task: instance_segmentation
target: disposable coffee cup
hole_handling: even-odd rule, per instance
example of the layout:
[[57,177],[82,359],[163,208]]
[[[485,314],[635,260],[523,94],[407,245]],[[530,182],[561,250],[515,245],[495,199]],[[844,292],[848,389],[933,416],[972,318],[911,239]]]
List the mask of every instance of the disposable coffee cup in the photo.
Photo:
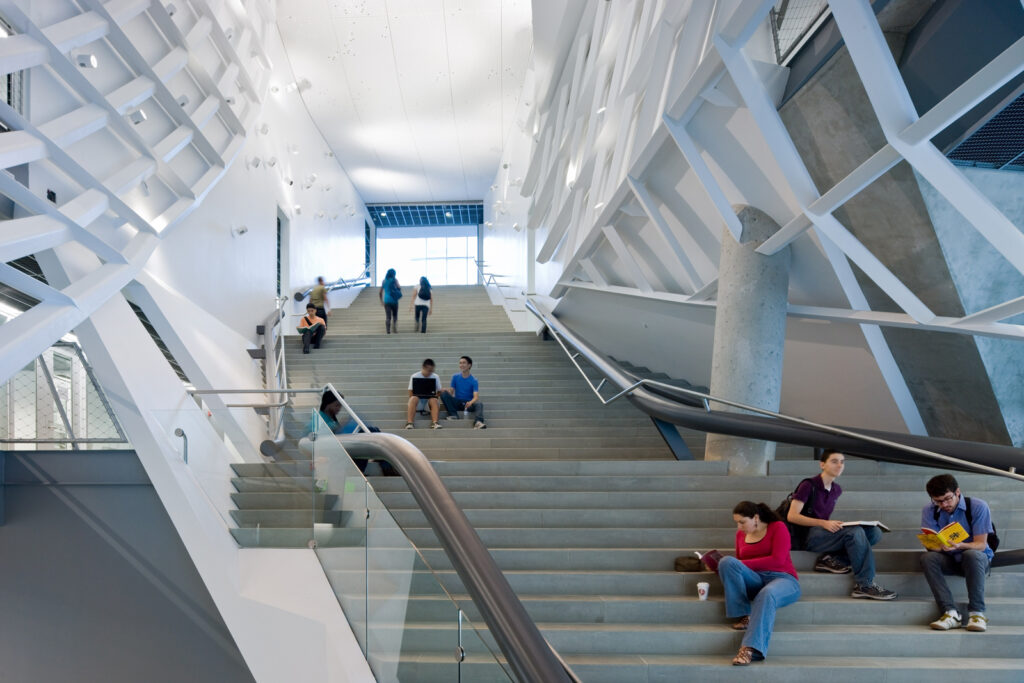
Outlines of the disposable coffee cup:
[[705,582],[699,582],[697,585],[698,598],[703,601],[707,600],[708,596],[709,588],[709,583]]

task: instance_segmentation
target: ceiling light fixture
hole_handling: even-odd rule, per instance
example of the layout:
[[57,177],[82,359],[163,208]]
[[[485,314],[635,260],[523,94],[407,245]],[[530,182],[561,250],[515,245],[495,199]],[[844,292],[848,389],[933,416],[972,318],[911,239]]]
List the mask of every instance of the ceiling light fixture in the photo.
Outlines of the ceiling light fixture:
[[78,53],[74,58],[78,66],[82,68],[97,68],[98,64],[98,61],[95,54],[89,53]]
[[302,212],[301,205],[297,204],[295,205],[294,206],[294,211],[296,215],[301,215]]
[[229,26],[224,30],[224,34],[227,40],[230,41],[234,38],[234,28]]
[[247,233],[249,229],[244,225],[240,225],[242,226],[233,227],[230,231],[233,237],[239,237]]
[[233,96],[229,96],[225,98],[225,102],[230,106],[234,106],[236,102],[236,98]]
[[261,159],[258,156],[254,156],[248,161],[247,166],[254,169],[259,167],[261,163]]
[[379,216],[384,217],[386,217],[388,212],[382,211],[380,213],[379,211]]
[[140,186],[140,191],[143,196],[150,196],[150,187],[146,181],[141,181]]
[[134,125],[138,125],[147,120],[147,116],[141,108],[138,108],[131,111],[127,115],[129,119]]
[[270,167],[275,167],[277,163],[277,161],[276,157],[271,156],[273,157],[268,158],[267,161],[267,165]]
[[176,6],[173,4],[167,4],[165,7],[167,14],[172,17],[176,14],[177,10]]
[[446,212],[445,213],[445,217],[448,218],[452,218],[452,212],[448,211]]
[[190,98],[187,94],[183,94],[176,100],[180,107],[185,108],[190,102]]
[[269,132],[270,128],[268,123],[264,122],[258,129],[258,132],[263,135],[267,135]]

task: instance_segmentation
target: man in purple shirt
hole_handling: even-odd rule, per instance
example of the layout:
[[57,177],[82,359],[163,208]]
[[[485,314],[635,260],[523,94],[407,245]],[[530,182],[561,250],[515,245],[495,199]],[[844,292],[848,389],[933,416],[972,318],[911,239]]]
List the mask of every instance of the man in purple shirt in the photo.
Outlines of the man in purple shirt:
[[844,527],[841,521],[830,519],[842,490],[836,481],[845,468],[845,454],[833,449],[825,449],[820,460],[821,475],[802,482],[793,494],[787,520],[792,524],[808,527],[806,549],[813,552],[845,554],[849,560],[849,566],[831,554],[824,554],[815,562],[815,571],[845,574],[853,569],[855,585],[850,597],[883,600],[894,600],[898,594],[875,584],[875,564],[872,548],[881,538],[882,531],[876,526],[857,525]]
[[[968,595],[968,631],[982,632],[987,629],[984,594],[986,577],[990,568],[993,552],[988,544],[989,534],[994,533],[990,509],[986,502],[977,498],[966,499],[961,493],[957,480],[951,474],[935,475],[925,486],[932,503],[922,509],[921,527],[938,531],[953,522],[959,522],[971,537],[969,541],[954,544],[951,548],[940,551],[927,551],[921,557],[921,564],[936,603],[943,612],[941,617],[929,625],[934,630],[946,630],[960,628],[962,619],[944,576],[952,574],[964,576]],[[968,516],[968,501],[970,505],[970,516]]]

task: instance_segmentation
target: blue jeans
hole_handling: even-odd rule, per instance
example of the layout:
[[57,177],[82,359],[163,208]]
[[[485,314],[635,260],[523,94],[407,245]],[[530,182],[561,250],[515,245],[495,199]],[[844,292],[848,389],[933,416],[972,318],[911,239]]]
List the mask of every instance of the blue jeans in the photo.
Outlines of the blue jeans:
[[782,572],[766,571],[758,572],[749,568],[735,557],[727,556],[721,560],[718,571],[724,590],[727,617],[733,618],[750,615],[750,621],[742,641],[743,646],[752,647],[766,657],[777,609],[796,602],[801,594],[799,582],[792,575]]
[[857,585],[864,586],[874,583],[876,571],[874,558],[871,547],[878,543],[883,533],[877,526],[857,526],[844,527],[838,532],[832,533],[820,527],[813,527],[809,529],[806,546],[807,550],[820,553],[842,551],[849,559]]
[[968,611],[973,612],[985,612],[984,594],[985,582],[990,566],[990,560],[984,551],[966,550],[960,554],[959,562],[954,554],[942,552],[924,552],[919,560],[937,605],[944,612],[958,609],[944,575],[959,575],[965,577],[968,596]]

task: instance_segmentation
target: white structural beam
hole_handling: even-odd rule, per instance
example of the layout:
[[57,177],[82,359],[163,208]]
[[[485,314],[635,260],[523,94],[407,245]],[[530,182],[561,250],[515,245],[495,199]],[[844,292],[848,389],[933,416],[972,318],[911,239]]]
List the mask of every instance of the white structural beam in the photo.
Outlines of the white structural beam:
[[70,239],[71,235],[69,228],[64,222],[49,216],[38,215],[3,221],[3,229],[0,235],[0,263],[5,263],[58,245]]
[[976,325],[982,323],[994,323],[1019,314],[1024,313],[1024,295],[1006,302],[991,307],[963,317],[957,323],[957,325]]
[[[650,192],[643,181],[632,176],[627,176],[627,180],[649,220],[656,226],[676,258],[676,263],[680,269],[678,274],[683,280],[683,285],[691,291],[696,291],[701,287],[703,280],[697,271],[687,253],[661,213],[653,199]],[[691,249],[697,246],[687,232],[686,237]],[[702,253],[699,249],[693,253]]]
[[640,291],[651,293],[653,289],[643,272],[640,266],[613,225],[604,226],[602,233],[618,257],[624,268],[628,271]]
[[[982,336],[1014,340],[1024,340],[1024,326],[995,323],[962,324],[961,319],[949,317],[938,317],[927,323],[919,323],[905,313],[858,310],[819,306],[810,306],[790,304],[787,310],[787,317],[818,320],[859,325],[863,327],[892,327],[917,330]],[[699,308],[717,308],[717,302],[704,296],[693,296],[664,292],[647,292],[634,287],[603,285],[575,280],[567,280],[562,283],[567,288],[599,291]]]
[[593,262],[589,259],[583,259],[579,262],[580,266],[590,279],[593,284],[602,287],[607,287],[608,283],[602,274]]
[[[1024,233],[1003,215],[973,183],[969,182],[957,168],[928,140],[909,145],[901,137],[901,133],[918,120],[917,113],[870,5],[865,1],[834,3],[833,13],[884,134],[891,145],[934,187],[1020,272],[1024,274]],[[986,90],[979,81],[970,93],[977,94]],[[994,83],[1000,80],[993,72],[986,76]]]

